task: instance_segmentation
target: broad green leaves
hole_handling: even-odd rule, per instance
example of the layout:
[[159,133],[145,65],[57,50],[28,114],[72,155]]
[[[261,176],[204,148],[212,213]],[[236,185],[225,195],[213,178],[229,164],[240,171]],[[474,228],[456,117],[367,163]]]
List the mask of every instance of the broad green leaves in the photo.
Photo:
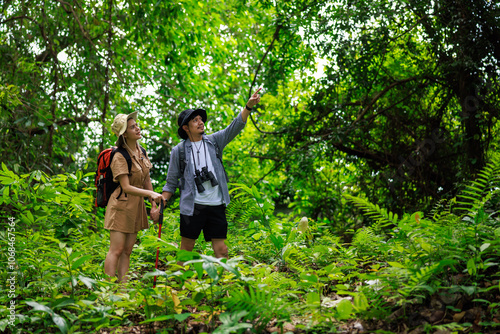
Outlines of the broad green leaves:
[[62,317],[58,314],[56,313],[50,308],[34,301],[27,301],[26,304],[32,307],[33,307],[34,311],[40,311],[46,313],[50,315],[54,323],[59,329],[63,334],[67,334],[69,328],[67,320]]

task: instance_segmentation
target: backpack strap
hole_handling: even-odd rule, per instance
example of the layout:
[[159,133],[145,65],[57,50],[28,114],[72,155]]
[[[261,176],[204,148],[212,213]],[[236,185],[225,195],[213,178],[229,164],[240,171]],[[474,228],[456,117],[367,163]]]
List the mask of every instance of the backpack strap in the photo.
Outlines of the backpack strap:
[[215,147],[216,152],[216,156],[219,160],[223,168],[226,179],[226,182],[229,182],[229,179],[223,163],[222,157],[222,153],[218,144],[216,140],[210,141],[212,140],[206,139],[208,142],[212,143]]
[[121,153],[127,162],[129,174],[131,173],[132,161],[130,155],[126,149],[122,147],[118,147],[115,151]]
[[216,152],[216,156],[220,161],[222,164],[222,153],[218,144],[216,140],[213,140],[213,141],[207,138],[205,138],[206,141],[214,145]]
[[[129,174],[131,173],[132,161],[130,155],[126,149],[122,147],[118,147],[115,151],[121,153],[123,157],[124,157],[126,161],[128,166],[128,170]],[[117,195],[117,199],[120,197],[123,191],[123,190],[120,186],[120,192],[118,196]],[[141,148],[143,150],[144,154],[145,152],[144,148],[141,147]]]
[[184,173],[186,166],[187,162],[186,161],[186,151],[185,147],[186,143],[185,140],[184,140],[179,147],[179,158],[180,176],[181,174],[180,180],[181,178],[180,185],[180,186],[181,191],[184,186],[184,181],[183,183],[184,177]]
[[214,140],[214,144],[216,151],[216,156],[221,162],[222,164],[222,152],[221,152],[218,144],[217,141]]
[[[119,147],[115,150],[121,153],[126,160],[127,162],[129,174],[131,173],[132,161],[129,153],[126,149],[122,147]],[[143,147],[139,145],[139,146],[143,153],[146,158],[147,156],[146,151]]]
[[183,175],[185,170],[186,164],[185,143],[185,139],[182,144],[179,148],[179,160],[181,175]]

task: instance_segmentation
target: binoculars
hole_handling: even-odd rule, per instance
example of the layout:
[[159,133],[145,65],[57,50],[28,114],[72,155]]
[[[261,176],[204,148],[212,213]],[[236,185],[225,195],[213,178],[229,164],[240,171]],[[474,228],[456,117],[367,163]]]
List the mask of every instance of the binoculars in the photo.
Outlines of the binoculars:
[[198,192],[201,193],[205,191],[205,189],[203,185],[204,182],[209,181],[211,182],[212,187],[213,187],[219,184],[215,177],[212,171],[208,171],[208,169],[205,165],[205,167],[202,167],[201,173],[200,171],[196,169],[195,171],[195,175],[194,179]]

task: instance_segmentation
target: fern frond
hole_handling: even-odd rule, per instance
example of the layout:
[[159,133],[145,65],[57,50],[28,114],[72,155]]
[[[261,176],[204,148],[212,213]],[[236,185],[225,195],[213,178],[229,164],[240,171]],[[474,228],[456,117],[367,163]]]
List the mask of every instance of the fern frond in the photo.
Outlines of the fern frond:
[[498,187],[500,180],[500,158],[494,156],[489,163],[484,167],[478,175],[477,178],[469,183],[458,197],[456,203],[460,205],[456,209],[460,212],[465,214],[478,212],[493,195],[499,191]]
[[365,227],[357,230],[352,241],[352,245],[357,248],[358,251],[367,254],[377,254],[379,251],[379,247],[384,244],[385,238],[381,235],[377,233],[372,227]]
[[404,289],[400,290],[404,295],[411,295],[418,291],[426,291],[430,294],[434,293],[436,287],[431,285],[427,284],[431,277],[436,275],[440,273],[441,268],[439,263],[435,263],[429,266],[424,266],[420,267],[415,270],[409,270],[408,272],[409,274],[407,283],[403,283]]
[[242,320],[247,320],[252,321],[255,329],[264,329],[267,325],[284,306],[283,302],[276,296],[261,289],[255,289],[251,286],[240,291],[233,291],[229,300],[228,301],[228,305],[232,312],[235,312],[241,310],[248,312]]
[[[272,272],[272,273],[268,275],[268,285],[273,286],[274,291],[275,290],[280,291],[281,292],[277,295],[280,296],[288,294],[290,290],[295,288],[297,284],[298,283],[294,280],[283,275],[283,273],[277,272]],[[274,288],[275,286],[277,288],[275,289]]]
[[338,245],[340,241],[340,236],[334,234],[331,230],[327,229],[324,229],[320,238],[318,238],[317,243],[319,243],[329,245]]
[[342,195],[348,200],[355,204],[356,206],[364,211],[366,216],[374,220],[375,224],[371,227],[376,230],[380,230],[388,226],[393,225],[397,225],[398,219],[397,215],[383,208],[381,208],[377,205],[370,202],[365,199],[346,194]]
[[254,215],[254,210],[252,210],[252,206],[248,199],[242,198],[233,198],[230,203],[226,210],[227,219],[236,223],[242,222],[245,223],[251,220]]
[[283,258],[286,266],[291,269],[299,273],[305,271],[310,261],[308,257],[303,253],[301,249],[298,249],[290,245],[283,250]]

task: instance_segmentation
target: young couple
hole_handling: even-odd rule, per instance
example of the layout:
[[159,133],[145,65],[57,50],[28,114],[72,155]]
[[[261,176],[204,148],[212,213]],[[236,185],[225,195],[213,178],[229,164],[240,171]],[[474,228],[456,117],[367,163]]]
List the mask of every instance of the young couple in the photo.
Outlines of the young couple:
[[[120,114],[116,116],[112,125],[112,130],[118,137],[116,146],[126,148],[132,160],[130,175],[127,162],[121,154],[115,154],[111,164],[114,181],[121,184],[112,194],[107,206],[104,227],[110,231],[110,246],[104,265],[106,275],[117,278],[120,283],[125,281],[130,262],[130,257],[139,230],[148,228],[147,212],[143,198],[147,196],[153,203],[152,214],[157,213],[156,203],[169,200],[178,188],[180,188],[180,219],[181,249],[191,251],[202,230],[206,241],[211,241],[216,258],[227,257],[228,251],[225,242],[227,235],[227,224],[225,209],[230,202],[227,177],[221,160],[222,150],[245,127],[247,119],[253,108],[260,101],[259,88],[250,98],[243,109],[227,128],[210,135],[204,134],[204,125],[207,119],[207,112],[202,109],[188,109],[181,112],[178,118],[178,135],[184,140],[172,149],[166,183],[161,194],[154,192],[150,178],[149,172],[152,165],[144,149],[137,144],[142,135],[137,124],[137,111],[128,115]],[[185,162],[180,162],[182,156]]]

